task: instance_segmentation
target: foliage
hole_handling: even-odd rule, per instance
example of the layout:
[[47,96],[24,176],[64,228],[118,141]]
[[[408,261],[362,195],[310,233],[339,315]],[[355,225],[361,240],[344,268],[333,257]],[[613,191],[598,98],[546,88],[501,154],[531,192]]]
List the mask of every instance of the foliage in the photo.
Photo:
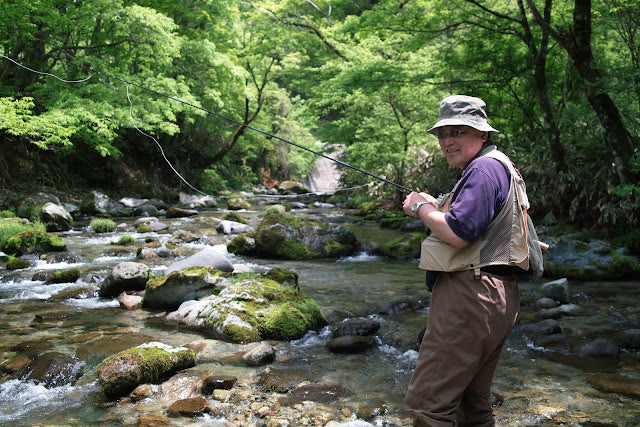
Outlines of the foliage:
[[12,237],[21,233],[28,232],[44,232],[45,228],[43,224],[23,223],[23,222],[10,219],[5,220],[0,220],[0,250],[4,250],[3,249],[8,240]]
[[[136,166],[146,168],[145,179],[158,178],[164,186],[184,186],[165,164],[164,155],[189,182],[211,193],[306,177],[316,156],[278,138],[326,153],[338,153],[341,160],[396,183],[437,194],[449,191],[457,173],[443,161],[436,139],[426,132],[437,119],[439,100],[448,95],[462,92],[486,100],[490,121],[501,132],[493,136],[495,144],[515,161],[527,183],[534,219],[553,214],[557,219],[609,231],[640,221],[639,189],[640,69],[640,6],[631,0],[592,0],[585,21],[574,21],[574,11],[586,2],[447,0],[254,1],[200,0],[178,3],[166,0],[101,0],[82,2],[7,0],[0,10],[0,53],[41,73],[37,74],[0,57],[0,178],[8,183],[20,164],[33,161],[33,147],[39,156],[50,155],[54,162],[39,160],[41,165],[74,171],[79,163],[92,171],[100,156],[119,159],[123,176]],[[405,193],[390,185],[350,169],[342,175],[345,187],[375,182],[348,203],[363,209],[399,207]],[[620,117],[613,128],[603,121],[602,99],[607,101],[611,117]],[[578,51],[593,54],[585,63]],[[160,148],[139,130],[157,139]],[[250,129],[246,126],[266,131],[277,138]],[[54,78],[51,74],[76,82],[70,83]]]
[[106,218],[95,218],[90,222],[89,226],[94,232],[99,233],[103,233],[114,232],[116,224],[112,219]]

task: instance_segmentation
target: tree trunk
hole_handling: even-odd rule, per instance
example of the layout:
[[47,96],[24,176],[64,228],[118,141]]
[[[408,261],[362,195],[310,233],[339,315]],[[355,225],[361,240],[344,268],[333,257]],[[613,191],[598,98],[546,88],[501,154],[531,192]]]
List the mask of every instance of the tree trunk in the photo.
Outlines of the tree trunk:
[[636,177],[631,168],[629,161],[634,153],[633,138],[625,127],[618,109],[609,95],[599,91],[598,86],[602,76],[596,64],[591,47],[591,0],[575,0],[572,28],[560,28],[554,29],[541,17],[532,0],[527,0],[527,3],[539,25],[553,37],[567,52],[586,85],[586,97],[596,114],[604,131],[605,141],[612,148],[615,168],[620,183],[635,182]]

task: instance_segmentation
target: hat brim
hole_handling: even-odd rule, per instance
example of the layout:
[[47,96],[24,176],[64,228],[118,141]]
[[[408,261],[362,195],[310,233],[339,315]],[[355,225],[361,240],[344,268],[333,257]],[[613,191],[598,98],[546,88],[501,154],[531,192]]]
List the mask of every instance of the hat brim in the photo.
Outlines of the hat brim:
[[457,118],[451,118],[449,119],[444,119],[437,122],[434,126],[427,130],[427,132],[434,134],[436,129],[441,127],[448,126],[467,126],[471,127],[480,131],[495,132],[500,132],[494,128],[487,123],[472,124],[467,121],[462,120]]

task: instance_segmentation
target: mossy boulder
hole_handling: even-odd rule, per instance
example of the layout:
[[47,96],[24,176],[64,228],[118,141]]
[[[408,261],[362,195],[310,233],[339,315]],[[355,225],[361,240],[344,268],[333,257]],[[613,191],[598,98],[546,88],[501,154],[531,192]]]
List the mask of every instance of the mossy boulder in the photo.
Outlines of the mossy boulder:
[[421,241],[426,237],[424,233],[408,233],[396,239],[387,242],[380,247],[380,252],[386,257],[398,259],[414,259],[420,256]]
[[152,308],[160,308],[174,310],[180,306],[183,302],[200,298],[206,296],[219,293],[225,287],[231,284],[231,274],[223,272],[213,267],[189,267],[184,269],[172,272],[165,276],[154,278],[146,282],[143,307]]
[[28,231],[19,233],[9,238],[2,249],[5,253],[13,255],[22,255],[26,254],[48,252],[65,251],[67,247],[65,242],[59,237],[43,231]]
[[[254,234],[248,234],[238,238],[238,242],[233,242],[228,250],[234,253],[235,249],[247,254],[253,254],[276,258],[291,259],[334,258],[351,255],[357,250],[359,244],[353,232],[341,226],[332,226],[316,220],[304,219],[279,213],[273,213],[265,216]],[[254,248],[248,244],[248,237],[253,237],[255,244]]]
[[150,342],[123,351],[103,361],[97,368],[97,373],[100,386],[105,395],[111,398],[118,398],[128,394],[141,384],[152,383],[158,383],[179,371],[195,366],[195,351],[182,347],[173,347],[157,342]]
[[15,270],[29,268],[30,266],[30,262],[26,260],[20,258],[14,257],[10,257],[6,264],[7,271],[8,270]]
[[295,289],[257,274],[243,274],[236,277],[234,283],[221,291],[218,295],[185,302],[176,311],[169,314],[166,319],[208,332],[215,338],[233,342],[249,342],[267,339],[288,340],[300,338],[310,329],[316,329],[327,323],[316,302],[301,294]]
[[71,215],[62,205],[49,202],[44,204],[40,212],[40,220],[45,224],[47,231],[53,232],[70,230],[73,222],[73,219]]

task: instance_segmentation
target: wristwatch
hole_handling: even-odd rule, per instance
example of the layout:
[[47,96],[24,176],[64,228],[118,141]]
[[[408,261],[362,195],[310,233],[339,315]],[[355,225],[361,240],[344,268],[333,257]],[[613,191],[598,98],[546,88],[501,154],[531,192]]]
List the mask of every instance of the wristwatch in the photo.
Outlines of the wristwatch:
[[419,210],[422,205],[429,204],[429,202],[425,201],[420,201],[411,206],[411,212],[415,214],[417,214]]

